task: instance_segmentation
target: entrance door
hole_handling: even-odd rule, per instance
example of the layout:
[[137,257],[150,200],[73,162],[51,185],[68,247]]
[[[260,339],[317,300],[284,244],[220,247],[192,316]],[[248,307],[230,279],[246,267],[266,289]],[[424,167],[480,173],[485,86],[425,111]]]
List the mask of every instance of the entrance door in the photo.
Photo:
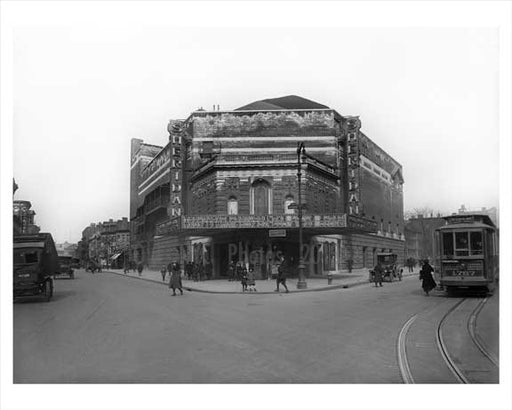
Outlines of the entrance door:
[[253,185],[254,215],[269,215],[269,184],[265,181],[258,181]]

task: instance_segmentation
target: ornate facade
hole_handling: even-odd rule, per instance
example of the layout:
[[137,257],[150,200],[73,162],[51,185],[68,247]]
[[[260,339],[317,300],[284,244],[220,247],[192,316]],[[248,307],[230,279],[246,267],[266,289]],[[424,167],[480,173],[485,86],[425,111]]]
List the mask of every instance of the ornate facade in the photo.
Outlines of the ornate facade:
[[[132,238],[131,249],[133,259],[156,269],[172,260],[189,261],[211,265],[215,278],[226,275],[229,261],[234,260],[253,265],[258,276],[265,277],[272,271],[276,255],[285,256],[293,271],[298,263],[298,183],[297,174],[299,160],[302,175],[303,231],[305,257],[309,275],[320,275],[352,267],[372,266],[376,252],[393,250],[403,258],[404,248],[403,227],[402,170],[399,164],[362,133],[360,118],[343,116],[331,108],[300,97],[290,96],[256,102],[232,111],[196,111],[183,121],[171,121],[168,126],[169,142],[163,147],[149,145],[138,139],[132,140],[130,213]],[[305,152],[298,157],[297,142],[304,143]]]

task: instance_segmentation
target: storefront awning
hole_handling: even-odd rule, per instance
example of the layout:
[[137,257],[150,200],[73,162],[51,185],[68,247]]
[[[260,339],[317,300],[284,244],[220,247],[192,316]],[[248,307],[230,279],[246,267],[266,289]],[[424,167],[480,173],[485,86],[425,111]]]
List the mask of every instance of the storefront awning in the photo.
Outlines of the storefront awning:
[[121,256],[122,253],[118,253],[114,254],[111,258],[111,260],[115,260],[120,256]]

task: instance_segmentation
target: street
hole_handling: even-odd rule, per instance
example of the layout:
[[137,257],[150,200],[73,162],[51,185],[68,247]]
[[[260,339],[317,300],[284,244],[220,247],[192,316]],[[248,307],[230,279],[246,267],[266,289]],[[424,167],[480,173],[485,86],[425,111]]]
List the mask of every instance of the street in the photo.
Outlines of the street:
[[401,282],[387,283],[381,288],[366,285],[320,292],[251,295],[237,294],[230,295],[187,292],[182,296],[171,297],[166,286],[106,273],[91,274],[79,270],[75,280],[56,280],[54,298],[48,303],[33,300],[14,303],[14,383],[404,383],[404,368],[409,371],[413,383],[458,383],[442,357],[435,341],[437,325],[454,305],[459,304],[441,326],[444,344],[452,359],[461,369],[469,383],[498,383],[498,368],[474,346],[468,335],[471,321],[477,338],[494,358],[498,358],[498,291],[482,305],[483,297],[448,297],[438,290],[425,297],[416,277],[410,277]]

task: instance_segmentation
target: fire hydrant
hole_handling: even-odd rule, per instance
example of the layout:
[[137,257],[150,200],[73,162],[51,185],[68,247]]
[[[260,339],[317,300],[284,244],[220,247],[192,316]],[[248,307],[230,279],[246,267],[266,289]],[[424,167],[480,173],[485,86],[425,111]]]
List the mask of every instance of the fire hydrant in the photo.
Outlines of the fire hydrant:
[[333,278],[332,273],[328,273],[327,277],[328,281],[328,285],[331,285],[332,284],[332,280]]

